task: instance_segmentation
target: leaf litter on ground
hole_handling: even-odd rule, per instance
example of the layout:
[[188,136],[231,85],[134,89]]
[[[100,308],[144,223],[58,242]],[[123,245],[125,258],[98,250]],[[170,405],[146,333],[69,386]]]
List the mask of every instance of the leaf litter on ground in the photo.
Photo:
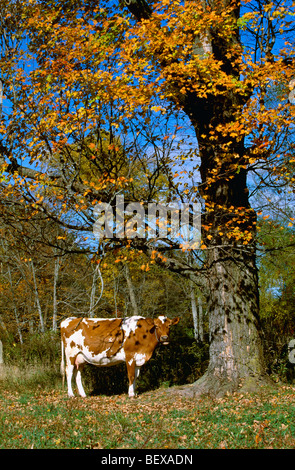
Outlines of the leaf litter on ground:
[[175,391],[161,389],[145,393],[132,400],[127,395],[109,396],[91,396],[84,399],[79,397],[70,399],[60,390],[47,392],[39,389],[32,393],[20,393],[2,390],[0,394],[0,448],[101,448],[105,449],[122,448],[190,449],[197,448],[295,448],[295,386],[278,385],[273,388],[262,388],[256,393],[246,394],[236,393],[220,398],[204,397],[196,399],[186,398]]

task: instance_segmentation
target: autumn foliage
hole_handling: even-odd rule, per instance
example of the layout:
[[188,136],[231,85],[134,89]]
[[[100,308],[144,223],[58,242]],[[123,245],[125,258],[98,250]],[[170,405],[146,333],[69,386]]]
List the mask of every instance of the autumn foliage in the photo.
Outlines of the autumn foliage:
[[[257,241],[257,215],[273,217],[272,200],[279,211],[282,205],[281,193],[289,201],[294,191],[294,102],[290,99],[295,68],[292,1],[173,1],[150,1],[142,12],[132,9],[137,2],[49,1],[25,0],[15,3],[0,2],[3,33],[0,63],[2,88],[4,94],[0,127],[2,171],[1,175],[3,234],[15,216],[20,237],[28,236],[48,245],[48,237],[41,239],[38,221],[54,223],[61,228],[49,242],[56,249],[55,256],[76,250],[101,257],[107,250],[115,252],[114,264],[124,261],[122,246],[152,257],[139,265],[145,273],[156,263],[191,279],[199,285],[206,297],[212,338],[208,376],[234,387],[243,380],[265,376],[259,324],[258,276],[256,259]],[[94,206],[101,201],[113,202],[118,193],[123,193],[126,201],[202,202],[202,238],[200,247],[190,259],[173,252],[173,242],[164,253],[157,244],[126,240],[97,242],[92,234]],[[284,213],[284,225],[293,228],[294,214],[288,210]]]

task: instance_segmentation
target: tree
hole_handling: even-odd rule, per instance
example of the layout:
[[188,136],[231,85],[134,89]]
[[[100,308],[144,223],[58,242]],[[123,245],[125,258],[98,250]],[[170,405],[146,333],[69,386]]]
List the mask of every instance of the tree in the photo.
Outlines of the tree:
[[[141,240],[132,240],[132,245],[142,250],[163,266],[190,278],[206,289],[210,334],[210,362],[206,375],[187,392],[193,394],[208,392],[220,394],[242,385],[247,389],[266,379],[259,319],[259,298],[256,259],[256,214],[250,203],[251,172],[255,172],[260,190],[266,184],[294,185],[294,162],[292,137],[294,108],[288,99],[290,82],[294,74],[293,18],[289,14],[292,3],[256,1],[242,5],[236,0],[153,2],[131,0],[124,2],[69,2],[21,2],[19,10],[1,2],[3,30],[13,43],[6,42],[0,65],[5,92],[12,106],[1,127],[4,170],[14,177],[13,183],[5,184],[5,191],[24,192],[26,202],[71,230],[91,230],[91,207],[100,200],[111,201],[119,191],[126,191],[131,200],[155,198],[157,178],[166,175],[163,198],[201,200],[204,208],[201,252],[192,254],[199,263],[190,263],[173,252],[160,253],[157,245]],[[95,143],[87,141],[87,136],[98,131],[116,135],[125,149],[136,149],[140,137],[146,160],[154,149],[174,147],[174,160],[163,152],[160,160],[154,151],[155,171],[147,175],[146,191],[132,191],[132,178],[116,174],[105,178],[97,171],[98,183],[88,182],[76,160],[70,155],[73,145],[94,168],[99,151]],[[183,189],[172,166],[186,161],[188,156],[194,158],[191,171],[194,179]],[[45,173],[46,163],[63,151],[64,163],[57,172]],[[189,127],[194,131],[190,150],[182,150],[180,128]],[[267,99],[273,87],[280,87],[279,106]],[[159,136],[159,128],[153,125],[158,117],[166,122],[166,133]],[[37,170],[24,164],[27,159],[36,164]],[[129,240],[119,240],[118,244],[132,246]],[[70,161],[73,171],[64,171]],[[12,13],[20,20],[11,22]],[[108,246],[112,250],[116,244],[113,240]]]
[[[242,382],[250,387],[266,376],[259,326],[258,276],[255,262],[256,250],[256,216],[250,205],[247,183],[247,176],[252,165],[262,161],[270,176],[274,174],[274,160],[283,168],[288,160],[287,152],[280,156],[277,149],[282,146],[282,135],[286,134],[294,112],[286,102],[280,102],[280,111],[266,107],[265,99],[270,83],[286,83],[293,73],[281,60],[290,52],[282,48],[276,56],[273,49],[280,32],[276,18],[287,20],[288,8],[279,4],[257,2],[250,11],[241,16],[239,2],[162,2],[155,5],[155,13],[151,14],[148,21],[142,20],[131,30],[129,43],[133,50],[138,48],[140,54],[135,58],[128,57],[130,70],[138,70],[138,64],[149,58],[154,70],[162,81],[158,91],[187,114],[195,130],[199,147],[201,183],[200,190],[207,209],[203,235],[207,253],[206,260],[208,279],[208,305],[211,338],[209,367],[205,376],[196,384],[195,392],[210,390],[216,392],[224,388],[234,389]],[[256,39],[257,47],[246,55],[243,51],[239,26],[245,24]],[[291,33],[286,21],[284,34]],[[254,128],[250,142],[250,122]],[[125,58],[128,53],[125,45]],[[278,130],[273,132],[274,124]]]

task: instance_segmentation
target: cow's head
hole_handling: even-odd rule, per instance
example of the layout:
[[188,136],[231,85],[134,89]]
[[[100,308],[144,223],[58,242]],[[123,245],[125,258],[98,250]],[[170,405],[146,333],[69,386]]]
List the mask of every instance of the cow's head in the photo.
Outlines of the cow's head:
[[158,318],[154,319],[155,331],[156,337],[161,344],[165,344],[165,345],[169,344],[169,337],[170,327],[178,323],[180,319],[179,317],[175,317],[174,319],[170,319],[164,316],[159,316]]

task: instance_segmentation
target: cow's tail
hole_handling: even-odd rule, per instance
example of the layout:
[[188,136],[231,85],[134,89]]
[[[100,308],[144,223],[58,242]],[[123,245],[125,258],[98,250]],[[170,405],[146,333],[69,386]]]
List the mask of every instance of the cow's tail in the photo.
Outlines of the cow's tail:
[[64,344],[62,339],[61,342],[61,359],[60,372],[62,376],[62,387],[64,391],[65,377],[65,362],[64,355],[65,357]]

